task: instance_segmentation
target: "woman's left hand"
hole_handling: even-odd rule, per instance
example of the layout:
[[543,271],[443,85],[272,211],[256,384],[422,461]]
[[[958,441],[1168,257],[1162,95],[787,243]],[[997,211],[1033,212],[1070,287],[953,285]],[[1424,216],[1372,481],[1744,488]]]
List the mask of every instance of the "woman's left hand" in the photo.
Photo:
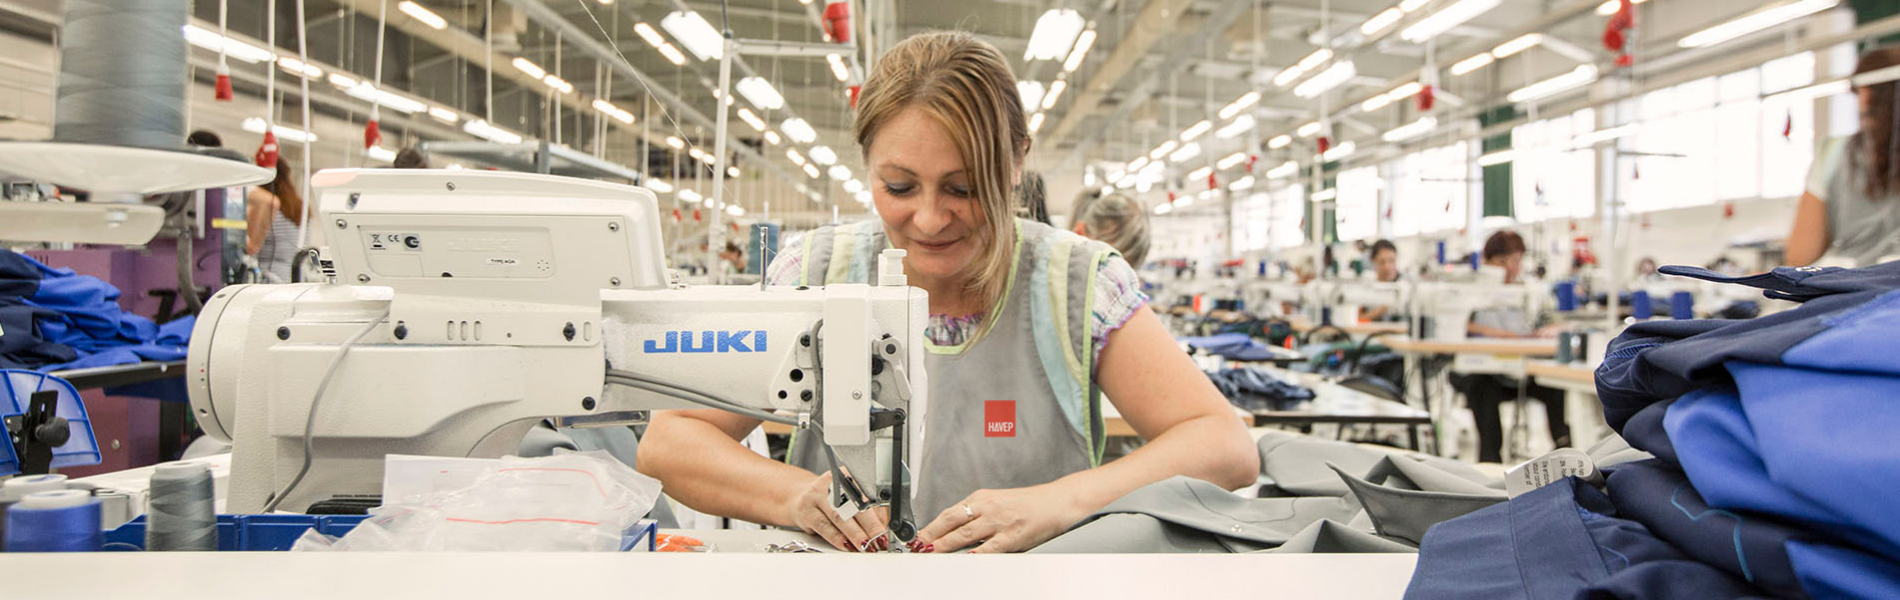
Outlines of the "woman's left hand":
[[927,552],[947,552],[974,546],[971,553],[1002,553],[1028,550],[1053,538],[1087,515],[1087,511],[1072,502],[1073,495],[1057,489],[1053,483],[1034,487],[1002,490],[978,490],[959,503],[946,509],[919,533],[914,549]]

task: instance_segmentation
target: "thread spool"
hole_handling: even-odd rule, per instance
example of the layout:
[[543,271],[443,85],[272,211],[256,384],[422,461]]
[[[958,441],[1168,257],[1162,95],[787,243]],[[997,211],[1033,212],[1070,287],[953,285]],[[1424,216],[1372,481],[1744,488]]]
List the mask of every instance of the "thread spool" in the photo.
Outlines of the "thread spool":
[[95,552],[101,549],[103,542],[101,527],[101,504],[87,492],[78,490],[62,490],[29,494],[8,510],[6,547],[9,552]]
[[1555,291],[1557,302],[1557,310],[1560,312],[1571,312],[1576,310],[1578,304],[1576,290],[1576,283],[1573,281],[1561,281],[1556,284]]
[[145,548],[149,551],[216,551],[218,544],[212,477],[207,465],[195,462],[172,462],[156,466],[150,481],[150,495]]
[[1670,301],[1671,318],[1676,319],[1694,319],[1694,301],[1693,296],[1690,292],[1684,291],[1677,291],[1672,294]]
[[188,4],[181,0],[128,2],[112,0],[65,0],[61,42],[61,58],[53,139],[65,142],[180,149],[184,134],[186,83],[186,45],[179,41],[179,32],[187,22]]
[[1631,293],[1631,309],[1633,318],[1637,320],[1646,320],[1652,318],[1654,314],[1651,295],[1646,291],[1638,290]]
[[14,478],[6,481],[0,496],[9,499],[17,500],[33,493],[51,491],[57,491],[66,489],[67,476],[62,474],[47,474]]

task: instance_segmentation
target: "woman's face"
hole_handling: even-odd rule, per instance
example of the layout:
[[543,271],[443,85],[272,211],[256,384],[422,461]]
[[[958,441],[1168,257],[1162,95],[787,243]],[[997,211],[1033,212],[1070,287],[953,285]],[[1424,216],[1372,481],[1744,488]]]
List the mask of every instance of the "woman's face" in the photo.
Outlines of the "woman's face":
[[944,279],[964,273],[977,257],[981,244],[985,243],[978,203],[962,157],[946,128],[920,109],[910,108],[899,113],[878,132],[866,154],[874,200],[892,247],[906,250],[909,275],[927,279]]
[[1522,271],[1524,252],[1515,252],[1501,256],[1495,257],[1488,263],[1505,269],[1505,283],[1519,283]]

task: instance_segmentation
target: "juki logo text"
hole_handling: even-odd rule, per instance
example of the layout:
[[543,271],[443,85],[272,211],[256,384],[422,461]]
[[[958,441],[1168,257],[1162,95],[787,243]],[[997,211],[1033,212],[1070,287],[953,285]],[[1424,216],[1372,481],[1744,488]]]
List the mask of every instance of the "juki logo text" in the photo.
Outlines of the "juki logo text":
[[763,330],[737,330],[733,331],[667,331],[663,340],[649,339],[644,341],[643,348],[645,353],[741,353],[764,352],[767,348],[767,332]]

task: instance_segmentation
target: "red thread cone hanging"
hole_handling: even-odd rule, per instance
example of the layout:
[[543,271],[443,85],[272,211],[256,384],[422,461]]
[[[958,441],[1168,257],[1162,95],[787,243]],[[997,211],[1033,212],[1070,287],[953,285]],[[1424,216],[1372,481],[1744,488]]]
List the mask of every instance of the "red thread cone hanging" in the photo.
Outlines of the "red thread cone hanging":
[[851,39],[850,8],[850,2],[843,0],[826,4],[824,12],[825,33],[836,43],[849,43]]
[[1419,112],[1428,112],[1432,110],[1435,105],[1435,85],[1423,85],[1416,97],[1416,105]]
[[273,132],[267,130],[259,147],[254,156],[254,162],[261,167],[272,169],[276,167],[279,157],[279,147],[276,137]]
[[365,149],[376,146],[381,139],[379,121],[372,118],[366,125],[364,133],[364,145]]
[[228,66],[221,61],[217,69],[214,96],[216,101],[226,102],[230,102],[234,100],[234,91],[228,67]]
[[364,148],[367,149],[376,146],[382,137],[380,131],[380,104],[373,104],[371,113],[364,131]]

